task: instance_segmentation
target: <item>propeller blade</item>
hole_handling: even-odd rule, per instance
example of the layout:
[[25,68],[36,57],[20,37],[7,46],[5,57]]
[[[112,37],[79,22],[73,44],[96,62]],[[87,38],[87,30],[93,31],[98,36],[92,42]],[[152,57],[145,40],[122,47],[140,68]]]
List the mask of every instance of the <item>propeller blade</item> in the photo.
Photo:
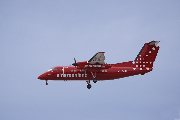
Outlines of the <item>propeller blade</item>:
[[74,58],[75,63],[76,63],[76,59]]
[[72,65],[75,66],[75,69],[77,65],[76,60],[74,57],[75,64],[74,62]]

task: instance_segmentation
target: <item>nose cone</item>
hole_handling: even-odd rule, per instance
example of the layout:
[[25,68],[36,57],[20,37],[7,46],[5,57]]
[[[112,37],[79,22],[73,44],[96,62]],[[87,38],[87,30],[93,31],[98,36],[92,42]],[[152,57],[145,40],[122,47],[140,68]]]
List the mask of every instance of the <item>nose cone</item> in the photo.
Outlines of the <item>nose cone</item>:
[[40,79],[42,78],[42,75],[41,75],[37,78]]
[[39,76],[38,79],[42,79],[41,80],[45,79],[44,75],[43,74]]

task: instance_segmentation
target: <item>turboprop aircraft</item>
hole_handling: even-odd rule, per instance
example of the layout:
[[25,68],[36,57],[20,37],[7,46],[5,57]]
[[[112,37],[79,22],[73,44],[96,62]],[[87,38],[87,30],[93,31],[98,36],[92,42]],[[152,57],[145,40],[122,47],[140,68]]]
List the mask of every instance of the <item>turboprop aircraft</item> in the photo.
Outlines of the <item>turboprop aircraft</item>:
[[94,55],[89,61],[80,62],[76,62],[76,59],[74,58],[75,63],[71,64],[74,66],[59,66],[53,67],[46,72],[39,76],[38,79],[46,81],[46,85],[48,85],[48,80],[62,80],[66,81],[77,80],[83,81],[83,80],[87,82],[87,88],[89,89],[92,87],[90,83],[91,80],[95,83],[98,81],[108,80],[112,80],[127,77],[136,75],[140,74],[143,75],[153,70],[153,64],[156,58],[158,51],[160,47],[156,45],[161,41],[152,41],[148,43],[145,43],[144,45],[135,59],[136,60],[131,61],[113,64],[108,64],[104,62],[105,58],[104,53],[106,52],[99,52]]

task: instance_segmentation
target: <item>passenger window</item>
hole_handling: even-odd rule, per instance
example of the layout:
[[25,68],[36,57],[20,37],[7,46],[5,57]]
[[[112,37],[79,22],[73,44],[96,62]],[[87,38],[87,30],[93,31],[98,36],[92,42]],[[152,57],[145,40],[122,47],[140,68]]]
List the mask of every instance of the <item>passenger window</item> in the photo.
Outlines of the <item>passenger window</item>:
[[107,70],[104,71],[107,72]]
[[101,71],[104,72],[104,70]]
[[73,72],[73,70],[70,71]]
[[76,70],[73,71],[76,72]]

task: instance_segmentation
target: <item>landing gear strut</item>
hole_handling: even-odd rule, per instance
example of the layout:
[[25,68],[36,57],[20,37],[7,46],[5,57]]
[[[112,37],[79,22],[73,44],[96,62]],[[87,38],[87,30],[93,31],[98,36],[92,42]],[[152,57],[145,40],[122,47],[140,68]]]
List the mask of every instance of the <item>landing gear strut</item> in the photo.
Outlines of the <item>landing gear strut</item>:
[[96,73],[95,71],[93,75],[93,72],[91,72],[91,73],[93,77],[93,82],[96,83],[97,82]]
[[90,89],[92,87],[90,83],[90,81],[91,80],[87,81],[87,88]]
[[48,85],[48,83],[46,79],[45,82],[46,80],[46,85]]

